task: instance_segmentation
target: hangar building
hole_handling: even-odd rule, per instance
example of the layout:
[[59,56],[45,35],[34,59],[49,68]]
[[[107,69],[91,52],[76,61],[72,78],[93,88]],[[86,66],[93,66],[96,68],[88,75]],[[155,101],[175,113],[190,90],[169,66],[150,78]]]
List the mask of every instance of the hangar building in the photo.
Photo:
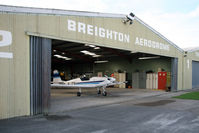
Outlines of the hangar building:
[[[150,88],[149,74],[156,74],[156,78],[158,72],[165,72],[169,77],[167,81],[167,86],[173,91],[195,88],[199,86],[199,74],[197,70],[199,67],[199,49],[185,51],[177,46],[151,27],[135,16],[133,22],[125,16],[127,15],[90,12],[70,11],[64,10],[33,8],[0,5],[0,83],[0,119],[9,118],[18,116],[31,115],[48,112],[50,95],[50,84],[52,76],[52,70],[57,69],[64,73],[64,79],[70,79],[85,73],[89,75],[117,75],[124,74],[125,80],[129,81],[126,87],[141,88],[145,89]],[[158,90],[157,83],[152,84]]]

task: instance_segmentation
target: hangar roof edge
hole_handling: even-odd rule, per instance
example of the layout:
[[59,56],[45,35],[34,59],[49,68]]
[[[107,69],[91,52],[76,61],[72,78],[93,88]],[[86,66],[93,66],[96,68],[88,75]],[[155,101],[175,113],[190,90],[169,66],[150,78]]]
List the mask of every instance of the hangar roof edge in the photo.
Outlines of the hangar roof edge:
[[[99,12],[79,11],[70,10],[56,9],[44,8],[28,7],[18,6],[4,5],[0,5],[0,11],[6,12],[23,13],[43,14],[56,15],[64,15],[79,16],[83,16],[98,17],[102,17],[119,18],[123,18],[127,16],[123,14],[101,13]],[[184,51],[184,50],[175,44],[165,37],[160,33],[147,24],[136,16],[135,15],[135,19],[148,28],[153,32],[169,43],[182,52]]]
[[97,12],[82,11],[68,10],[59,9],[45,8],[29,7],[18,6],[4,5],[0,5],[0,11],[7,12],[22,13],[26,13],[41,14],[58,15],[68,15],[75,16],[73,15],[78,16],[83,16],[100,17],[105,17],[122,18],[126,16],[122,14],[103,13]]
[[187,47],[189,48],[184,48],[184,51],[191,52],[195,52],[199,50],[199,47]]

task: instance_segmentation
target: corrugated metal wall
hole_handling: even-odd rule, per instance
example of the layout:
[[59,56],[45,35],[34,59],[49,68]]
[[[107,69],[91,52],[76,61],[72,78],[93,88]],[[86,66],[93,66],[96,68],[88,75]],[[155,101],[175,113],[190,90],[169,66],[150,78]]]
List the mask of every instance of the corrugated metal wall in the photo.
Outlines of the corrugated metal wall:
[[172,58],[171,61],[171,91],[177,91],[178,87],[178,58]]
[[195,61],[192,61],[192,88],[196,88],[199,87],[199,70],[198,72],[199,68],[199,62]]
[[[9,118],[20,116],[26,116],[30,114],[30,82],[30,73],[29,68],[30,63],[29,59],[29,36],[26,35],[24,31],[26,26],[27,20],[24,16],[20,15],[17,18],[16,15],[15,15],[4,12],[4,13],[0,12],[0,30],[3,31],[10,32],[11,36],[0,35],[0,41],[4,46],[0,47],[0,52],[8,52],[13,54],[13,59],[10,55],[9,58],[4,58],[0,57],[0,119],[4,119]],[[7,41],[11,43],[10,45],[6,46],[5,46],[5,40],[7,43]]]
[[30,73],[31,79],[30,86],[30,111],[31,115],[34,115],[42,113],[48,113],[48,111],[50,100],[50,84],[51,64],[51,41],[52,40],[43,38],[31,36],[30,39]]

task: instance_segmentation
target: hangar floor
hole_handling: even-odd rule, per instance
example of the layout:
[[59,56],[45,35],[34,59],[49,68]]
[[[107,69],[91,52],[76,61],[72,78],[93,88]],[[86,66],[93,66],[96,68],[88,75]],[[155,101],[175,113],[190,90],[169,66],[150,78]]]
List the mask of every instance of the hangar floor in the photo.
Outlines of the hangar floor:
[[90,107],[95,106],[106,105],[116,103],[120,103],[132,100],[137,100],[148,97],[160,95],[167,93],[169,92],[155,90],[141,89],[131,89],[111,88],[107,88],[108,96],[105,97],[101,95],[97,95],[97,90],[95,89],[83,89],[82,96],[80,97],[76,97],[77,89],[51,89],[51,104],[50,113],[52,113],[63,112],[77,109]]

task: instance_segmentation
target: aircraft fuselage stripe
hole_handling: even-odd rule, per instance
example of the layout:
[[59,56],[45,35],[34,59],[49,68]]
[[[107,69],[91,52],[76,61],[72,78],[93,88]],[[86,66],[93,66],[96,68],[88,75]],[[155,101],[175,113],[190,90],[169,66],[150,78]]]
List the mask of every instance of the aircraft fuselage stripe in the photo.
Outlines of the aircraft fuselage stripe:
[[104,82],[104,80],[100,80],[102,81],[93,81],[83,82],[79,82],[75,84],[75,85],[79,84],[78,85],[82,84],[80,85],[85,84],[98,84],[102,82]]

